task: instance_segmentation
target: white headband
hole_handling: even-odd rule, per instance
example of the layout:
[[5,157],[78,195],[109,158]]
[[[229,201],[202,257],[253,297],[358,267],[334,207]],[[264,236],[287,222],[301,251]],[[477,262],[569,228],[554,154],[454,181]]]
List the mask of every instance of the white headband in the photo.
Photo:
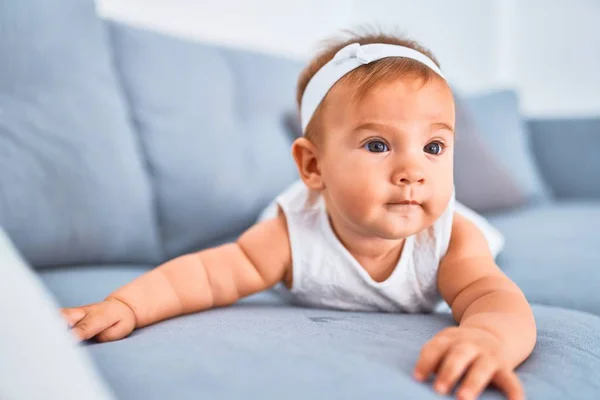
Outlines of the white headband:
[[334,84],[346,74],[362,65],[388,57],[398,57],[409,58],[418,61],[427,66],[444,79],[446,79],[435,63],[428,57],[419,51],[403,46],[379,43],[362,45],[358,43],[352,43],[339,50],[334,57],[317,72],[309,82],[302,97],[301,106],[301,111],[302,131],[305,132],[308,124],[317,108]]

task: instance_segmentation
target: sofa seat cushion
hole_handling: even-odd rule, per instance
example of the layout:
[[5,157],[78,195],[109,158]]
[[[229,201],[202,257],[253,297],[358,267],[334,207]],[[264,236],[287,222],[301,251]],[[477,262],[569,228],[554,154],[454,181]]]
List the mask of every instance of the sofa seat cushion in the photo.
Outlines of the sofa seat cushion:
[[[440,330],[453,324],[450,314],[393,314],[346,312],[294,307],[275,291],[267,291],[242,300],[233,306],[175,318],[136,331],[128,338],[115,342],[103,343],[87,342],[86,347],[101,373],[118,398],[135,399],[196,398],[241,398],[249,396],[271,399],[342,398],[404,398],[439,399],[431,386],[413,381],[411,374],[422,345]],[[533,305],[538,329],[538,341],[533,354],[517,370],[529,398],[557,399],[570,398],[600,398],[600,383],[590,371],[600,370],[600,317],[583,312],[541,305]],[[119,286],[138,276],[147,269],[142,266],[92,267],[42,271],[42,279],[58,297],[62,305],[74,305],[97,301]],[[482,399],[502,398],[496,390],[488,389]]]
[[533,208],[519,210],[490,217],[490,221],[505,236],[505,247],[496,260],[499,265],[522,289],[530,301],[538,303],[582,310],[600,315],[600,292],[598,288],[600,277],[600,201],[572,202],[555,203]]
[[[232,307],[211,310],[170,320],[136,331],[129,338],[116,342],[100,344],[94,343],[87,347],[103,375],[119,398],[136,399],[191,398],[246,398],[250,393],[253,398],[277,399],[386,398],[439,399],[430,384],[418,383],[412,379],[411,374],[423,344],[437,332],[453,323],[449,314],[415,315],[343,312],[293,307],[284,303],[271,291],[247,299]],[[589,372],[600,370],[600,318],[587,313],[545,306],[534,306],[539,338],[534,354],[517,369],[528,398],[553,399],[575,398],[589,399],[600,398],[600,384],[595,374]],[[502,398],[496,390],[488,389],[482,399]]]

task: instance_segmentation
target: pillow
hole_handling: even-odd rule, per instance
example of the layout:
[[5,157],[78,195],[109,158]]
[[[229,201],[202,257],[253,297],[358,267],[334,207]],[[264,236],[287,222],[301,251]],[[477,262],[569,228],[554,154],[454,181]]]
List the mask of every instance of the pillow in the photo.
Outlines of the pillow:
[[586,199],[595,200],[600,199],[600,183],[592,184],[600,181],[600,157],[597,152],[600,147],[600,117],[592,117],[584,118],[572,118],[530,120],[528,125],[531,131],[532,142],[536,144],[533,150],[541,170],[555,198],[562,199]]
[[465,102],[462,98],[455,96],[456,113],[454,161],[454,177],[457,200],[472,209],[481,213],[504,210],[521,206],[528,202],[525,194],[519,183],[512,175],[508,169],[502,165],[494,154],[488,148],[481,135]]
[[466,96],[462,98],[466,109],[473,119],[477,131],[488,150],[495,158],[510,174],[529,203],[538,203],[546,201],[550,195],[549,191],[544,182],[536,164],[534,156],[529,145],[530,141],[529,132],[520,114],[518,99],[516,93],[510,90],[502,90],[474,96]]
[[130,125],[126,105],[111,64],[110,53],[101,21],[96,17],[93,1],[69,0],[50,2],[43,0],[0,1],[0,221],[26,259],[37,267],[71,264],[126,262],[154,263],[159,257],[159,247],[151,190],[135,135]]
[[132,115],[138,127],[155,188],[161,230],[167,258],[221,243],[227,238],[234,237],[251,225],[262,208],[297,176],[290,152],[291,142],[280,116],[293,105],[295,83],[300,67],[297,63],[270,56],[212,46],[167,36],[114,22],[109,22],[118,71],[130,99]]

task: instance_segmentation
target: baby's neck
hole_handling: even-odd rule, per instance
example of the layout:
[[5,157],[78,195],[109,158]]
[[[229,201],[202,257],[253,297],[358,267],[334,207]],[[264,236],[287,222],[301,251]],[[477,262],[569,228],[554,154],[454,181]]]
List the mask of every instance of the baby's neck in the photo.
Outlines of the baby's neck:
[[342,224],[337,224],[333,218],[329,217],[330,223],[334,232],[338,239],[371,277],[375,282],[383,282],[391,275],[395,268],[401,255],[405,239],[391,240],[361,234],[353,229],[342,226]]

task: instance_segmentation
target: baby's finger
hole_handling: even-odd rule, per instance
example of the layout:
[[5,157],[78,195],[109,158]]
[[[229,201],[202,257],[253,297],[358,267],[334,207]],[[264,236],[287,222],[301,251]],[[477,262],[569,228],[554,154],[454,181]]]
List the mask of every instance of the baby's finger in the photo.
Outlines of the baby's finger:
[[414,371],[414,375],[415,379],[422,381],[426,380],[437,368],[440,362],[444,356],[451,342],[450,338],[443,336],[436,336],[424,345],[422,349]]
[[448,393],[455,385],[459,378],[463,376],[468,367],[478,355],[479,353],[478,349],[472,345],[458,345],[450,348],[447,354],[443,359],[436,375],[437,375],[434,385],[435,390],[443,394]]
[[499,370],[499,366],[496,360],[487,356],[479,356],[473,363],[469,369],[464,380],[457,393],[457,398],[460,400],[467,400],[476,399],[480,394],[488,385],[497,371]]
[[99,342],[103,342],[119,340],[129,335],[133,330],[133,326],[129,326],[122,320],[109,327],[96,336],[96,338]]
[[493,378],[492,383],[499,389],[506,393],[508,400],[521,400],[525,398],[524,390],[522,384],[520,380],[515,372],[508,369],[500,369]]
[[76,308],[65,308],[61,309],[61,315],[66,321],[70,329],[72,327],[85,317],[86,313],[84,308],[78,307]]
[[105,316],[100,316],[97,314],[92,313],[86,315],[83,319],[76,324],[72,329],[73,334],[81,340],[87,340],[92,338],[106,329],[115,323],[115,321],[110,319]]

